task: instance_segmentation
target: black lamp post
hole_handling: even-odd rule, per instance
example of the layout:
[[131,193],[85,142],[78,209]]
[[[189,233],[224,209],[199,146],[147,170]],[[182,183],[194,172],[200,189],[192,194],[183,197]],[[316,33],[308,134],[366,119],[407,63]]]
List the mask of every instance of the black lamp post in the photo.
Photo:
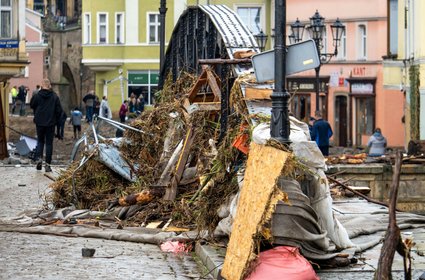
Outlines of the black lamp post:
[[260,32],[254,36],[256,40],[261,52],[263,52],[265,48],[267,42],[268,36],[262,31],[264,30],[260,30]]
[[[320,59],[321,64],[315,69],[316,75],[316,111],[319,111],[320,78],[320,69],[322,64],[328,63],[333,56],[337,55],[338,51],[338,47],[340,43],[342,35],[345,31],[345,27],[338,18],[330,27],[331,27],[333,39],[333,44],[335,48],[333,53],[321,53],[321,49],[323,48],[323,36],[326,29],[324,17],[321,16],[317,10],[316,10],[315,14],[310,18],[310,24],[307,28],[310,34],[310,36],[315,42]],[[304,28],[297,19],[295,23],[290,26],[294,35],[301,34],[301,36]],[[302,36],[295,38],[301,40]]]
[[286,89],[286,51],[287,53],[286,44],[286,0],[276,0],[275,3],[275,49],[275,86],[271,96],[272,101],[271,118],[271,127],[270,134],[272,138],[284,144],[289,144],[290,128],[288,109],[289,92]]

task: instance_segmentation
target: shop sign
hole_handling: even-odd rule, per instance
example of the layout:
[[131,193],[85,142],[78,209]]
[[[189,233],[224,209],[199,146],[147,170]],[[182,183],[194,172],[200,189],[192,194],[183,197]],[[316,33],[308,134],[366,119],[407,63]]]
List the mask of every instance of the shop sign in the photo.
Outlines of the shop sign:
[[353,83],[351,86],[351,92],[357,94],[372,94],[373,92],[373,84],[371,83]]
[[128,76],[128,82],[129,84],[138,85],[158,84],[159,77],[158,73],[152,73],[152,71],[149,75],[149,73],[129,73]]

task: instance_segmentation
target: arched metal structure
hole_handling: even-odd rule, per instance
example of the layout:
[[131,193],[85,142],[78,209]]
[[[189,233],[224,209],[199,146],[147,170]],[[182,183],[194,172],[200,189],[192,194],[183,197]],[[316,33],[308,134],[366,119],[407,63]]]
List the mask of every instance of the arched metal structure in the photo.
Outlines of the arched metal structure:
[[[164,63],[159,78],[159,87],[162,88],[166,76],[171,72],[174,81],[178,80],[179,74],[183,71],[191,73],[200,74],[202,70],[199,59],[234,59],[237,51],[248,51],[261,52],[252,34],[242,22],[238,15],[224,5],[203,5],[189,7],[181,16],[173,31],[164,59]],[[221,82],[220,119],[221,137],[223,137],[227,129],[227,117],[229,113],[229,98],[230,90],[236,77],[243,72],[252,71],[252,66],[250,63],[246,64],[225,64],[216,64],[214,70]]]
[[[193,73],[200,73],[201,68],[197,61],[200,59],[212,59],[216,58],[233,59],[235,52],[243,50],[252,50],[256,52],[260,51],[252,34],[242,22],[238,15],[226,6],[222,5],[202,5],[198,6],[190,6],[181,16],[173,31],[165,56],[163,68],[160,74],[159,83],[161,88],[166,76],[171,70],[174,82],[178,77],[179,73],[183,70]],[[250,69],[250,65],[236,65],[231,66],[234,73],[237,75]],[[222,78],[228,76],[223,74],[229,74],[230,69],[216,69],[216,73]],[[220,68],[229,68],[226,66]]]

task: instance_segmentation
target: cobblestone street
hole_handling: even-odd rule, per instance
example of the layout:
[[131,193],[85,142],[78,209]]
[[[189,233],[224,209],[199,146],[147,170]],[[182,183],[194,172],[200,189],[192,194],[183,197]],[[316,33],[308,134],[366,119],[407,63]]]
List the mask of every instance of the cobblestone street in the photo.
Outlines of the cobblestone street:
[[[90,238],[82,238],[35,234],[28,234],[12,232],[0,232],[0,279],[199,279],[208,272],[199,266],[191,254],[183,256],[178,256],[171,253],[164,253],[155,245]],[[23,167],[7,166],[0,166],[0,177],[2,181],[0,185],[0,221],[17,216],[24,210],[39,207],[44,202],[41,198],[47,189],[50,179],[44,176],[44,172],[36,171],[34,166]],[[97,249],[93,258],[83,258],[81,251],[84,247]]]

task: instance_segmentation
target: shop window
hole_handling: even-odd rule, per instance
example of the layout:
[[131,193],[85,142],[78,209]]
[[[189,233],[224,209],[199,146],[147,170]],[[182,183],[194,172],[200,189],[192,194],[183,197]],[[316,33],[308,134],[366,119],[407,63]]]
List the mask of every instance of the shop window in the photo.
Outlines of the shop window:
[[310,110],[311,104],[311,99],[310,95],[302,95],[298,94],[293,97],[291,104],[291,113],[298,119],[307,123],[308,123],[310,115],[311,116],[312,115]]
[[129,82],[128,91],[128,98],[133,93],[139,97],[142,93],[146,105],[150,105],[154,104],[154,100],[155,94],[158,90],[158,82],[159,72],[155,70],[146,70],[144,71],[129,71],[128,76],[128,84]]

